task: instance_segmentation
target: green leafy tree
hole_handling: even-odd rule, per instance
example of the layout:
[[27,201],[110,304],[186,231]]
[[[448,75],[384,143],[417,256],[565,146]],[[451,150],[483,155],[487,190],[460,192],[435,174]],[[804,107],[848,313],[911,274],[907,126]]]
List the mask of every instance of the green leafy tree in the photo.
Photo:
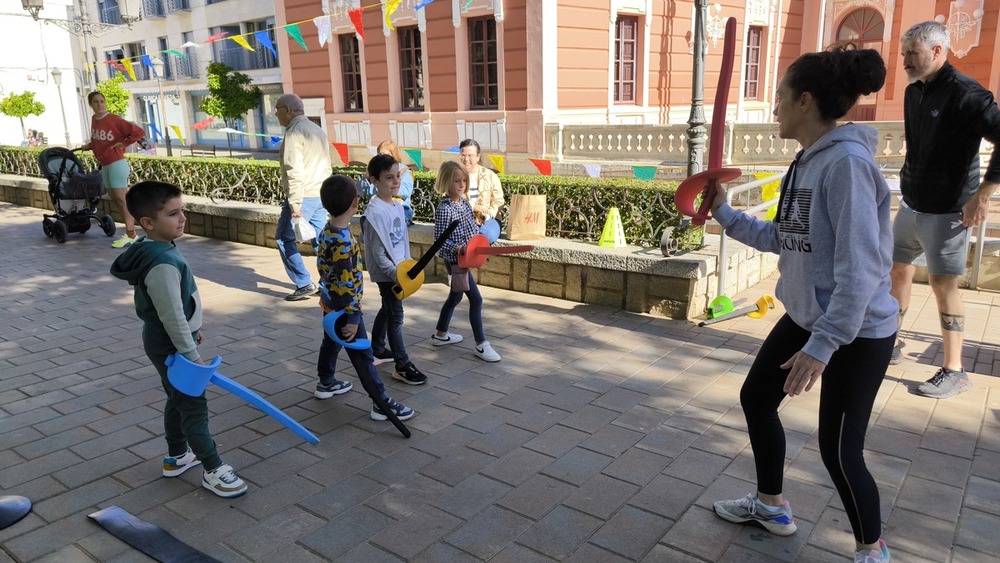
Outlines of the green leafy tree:
[[[208,78],[209,95],[203,99],[200,109],[212,117],[223,119],[227,127],[234,128],[236,120],[240,119],[249,111],[259,106],[261,98],[261,91],[259,87],[251,86],[251,79],[248,75],[238,72],[234,72],[233,68],[223,63],[213,62],[208,65]],[[231,135],[227,133],[227,143],[231,157],[232,155]]]
[[128,109],[131,96],[129,92],[121,86],[126,80],[124,74],[119,74],[112,78],[101,82],[96,85],[96,90],[103,94],[106,102],[107,112],[121,116],[124,116]]
[[45,105],[34,99],[35,93],[26,91],[20,94],[12,94],[0,101],[0,113],[19,119],[22,131],[22,138],[27,137],[24,125],[24,118],[33,115],[41,115],[45,110]]

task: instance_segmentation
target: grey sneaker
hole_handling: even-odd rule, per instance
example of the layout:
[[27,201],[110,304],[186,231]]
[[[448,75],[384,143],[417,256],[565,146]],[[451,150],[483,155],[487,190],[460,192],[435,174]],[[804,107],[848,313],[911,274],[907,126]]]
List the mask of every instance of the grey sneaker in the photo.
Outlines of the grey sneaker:
[[316,285],[312,283],[306,286],[298,288],[293,292],[285,296],[285,301],[298,301],[305,300],[318,293],[319,289]]
[[797,530],[789,503],[784,501],[782,508],[775,510],[768,508],[751,493],[741,499],[714,502],[714,509],[717,515],[726,520],[737,523],[751,522],[761,526],[771,533],[780,536],[790,536]]
[[919,394],[929,397],[941,399],[947,398],[969,390],[972,386],[964,369],[961,371],[952,371],[941,367],[929,380],[919,386],[917,390]]
[[321,400],[328,399],[336,395],[346,393],[352,389],[353,385],[350,381],[335,380],[332,384],[324,386],[320,383],[317,384],[314,393],[314,397]]
[[902,342],[895,345],[892,351],[891,357],[889,363],[891,365],[899,365],[902,361],[902,357],[901,353],[903,346]]

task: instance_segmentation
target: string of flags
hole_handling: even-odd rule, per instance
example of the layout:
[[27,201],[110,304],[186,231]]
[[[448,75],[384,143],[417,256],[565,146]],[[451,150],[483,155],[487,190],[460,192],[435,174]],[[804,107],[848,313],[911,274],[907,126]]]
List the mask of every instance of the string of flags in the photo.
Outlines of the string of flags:
[[[303,20],[252,32],[229,36],[229,32],[221,32],[211,36],[201,43],[189,41],[177,48],[166,49],[158,52],[160,56],[168,55],[184,59],[188,58],[181,49],[198,48],[220,41],[230,40],[251,52],[257,52],[248,40],[251,36],[258,46],[266,49],[277,57],[277,52],[270,34],[279,29],[283,30],[299,45],[305,50],[310,50],[303,38],[300,26],[311,22],[317,28],[319,46],[322,47],[332,40],[331,15],[322,15],[314,18]],[[359,38],[364,41],[365,37],[362,15],[366,9],[383,8],[385,25],[390,31],[395,30],[391,17],[400,8],[401,0],[377,0],[376,2],[347,11],[348,16]],[[135,64],[140,63],[151,71],[157,77],[154,64],[149,53],[137,56],[104,61],[104,63],[124,73],[132,81],[136,81]],[[424,9],[436,0],[420,0],[414,7],[414,12]],[[475,0],[466,0],[463,5],[463,9],[468,9]],[[89,69],[97,65],[93,64],[84,68]]]

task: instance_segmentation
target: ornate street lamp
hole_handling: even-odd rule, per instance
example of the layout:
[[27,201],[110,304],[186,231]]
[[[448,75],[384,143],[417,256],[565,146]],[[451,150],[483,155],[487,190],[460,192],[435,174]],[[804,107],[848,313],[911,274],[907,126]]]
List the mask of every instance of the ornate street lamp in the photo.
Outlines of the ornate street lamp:
[[153,71],[157,82],[159,98],[160,118],[161,125],[166,144],[167,156],[172,156],[171,140],[168,126],[166,120],[164,97],[161,80],[163,75],[165,64],[161,58],[156,57],[151,60],[153,67]]
[[39,19],[38,13],[43,9],[43,0],[21,0],[23,9],[29,12],[29,13],[35,21]]
[[65,111],[63,99],[61,91],[62,73],[58,67],[52,69],[51,74],[54,82],[57,87],[57,90],[64,128],[65,139],[66,143],[66,148],[70,148],[70,134],[68,128],[68,124]]
[[[706,142],[707,132],[704,126],[706,122],[703,103],[704,93],[705,20],[707,13],[708,0],[695,0],[695,21],[693,39],[693,61],[692,104],[688,122],[690,126],[687,131],[688,156],[687,171],[688,177],[703,171],[703,155]],[[721,138],[712,142],[722,142]]]

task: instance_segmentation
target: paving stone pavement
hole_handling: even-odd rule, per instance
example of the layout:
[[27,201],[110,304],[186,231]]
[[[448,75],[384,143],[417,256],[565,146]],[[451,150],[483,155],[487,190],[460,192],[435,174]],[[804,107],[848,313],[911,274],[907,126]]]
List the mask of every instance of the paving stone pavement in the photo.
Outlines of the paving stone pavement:
[[[324,401],[312,398],[321,319],[315,302],[285,303],[280,297],[290,289],[274,250],[188,236],[178,242],[196,272],[205,307],[203,356],[223,355],[225,374],[257,391],[321,436],[314,448],[240,400],[210,387],[211,425],[223,456],[250,485],[249,495],[223,500],[200,487],[198,469],[173,480],[160,477],[163,397],[156,374],[142,353],[130,288],[107,273],[116,252],[97,228],[59,244],[41,234],[41,210],[0,203],[0,493],[29,496],[35,508],[24,520],[0,532],[0,561],[146,561],[145,557],[92,523],[85,515],[115,504],[223,561],[628,561],[845,561],[854,547],[847,518],[820,461],[816,439],[818,390],[784,402],[782,416],[788,436],[786,494],[795,508],[800,531],[789,539],[725,522],[711,513],[711,502],[753,491],[753,465],[737,393],[761,340],[781,313],[705,326],[483,287],[487,335],[504,360],[490,365],[475,358],[470,344],[431,348],[428,341],[447,287],[433,280],[406,303],[405,335],[411,356],[430,381],[415,388],[390,379],[387,365],[380,369],[392,396],[419,411],[408,423],[414,437],[406,441],[388,424],[368,419],[369,400],[359,390]],[[885,534],[896,561],[987,561],[1000,551],[1000,325],[992,293],[963,292],[968,309],[967,366],[974,367],[972,391],[942,402],[919,397],[910,390],[933,373],[940,351],[934,300],[925,286],[917,286],[904,330],[906,362],[890,368],[875,405],[866,454],[881,491]],[[452,330],[470,336],[463,303],[456,312]],[[773,278],[744,296],[751,301],[773,289]],[[373,286],[365,302],[369,325],[377,306]],[[343,377],[356,381],[345,356],[340,357]]]

